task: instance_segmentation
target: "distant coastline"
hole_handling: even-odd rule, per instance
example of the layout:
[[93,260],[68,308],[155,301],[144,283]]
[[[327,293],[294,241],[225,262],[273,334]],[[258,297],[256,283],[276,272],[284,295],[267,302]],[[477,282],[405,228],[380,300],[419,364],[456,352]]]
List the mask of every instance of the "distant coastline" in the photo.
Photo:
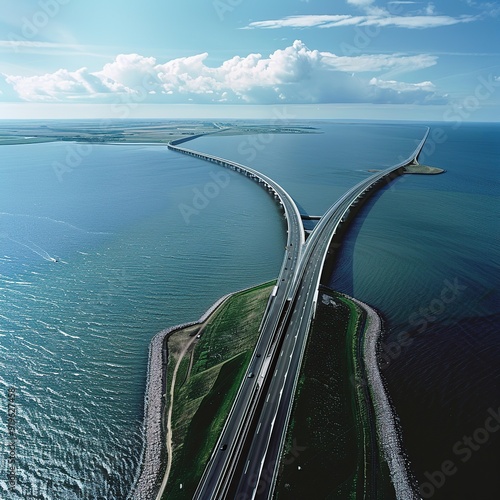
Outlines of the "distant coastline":
[[132,121],[111,123],[103,121],[102,125],[98,122],[92,125],[88,125],[75,123],[55,128],[36,122],[29,126],[19,127],[8,126],[0,124],[0,145],[12,145],[31,144],[51,142],[78,142],[88,144],[130,145],[145,144],[162,146],[173,140],[200,134],[207,135],[215,134],[218,136],[268,134],[302,134],[321,133],[318,129],[309,126],[297,125],[258,124],[243,122],[237,124],[233,123],[203,122],[198,123],[188,122],[159,122],[153,125],[148,123],[140,123]]

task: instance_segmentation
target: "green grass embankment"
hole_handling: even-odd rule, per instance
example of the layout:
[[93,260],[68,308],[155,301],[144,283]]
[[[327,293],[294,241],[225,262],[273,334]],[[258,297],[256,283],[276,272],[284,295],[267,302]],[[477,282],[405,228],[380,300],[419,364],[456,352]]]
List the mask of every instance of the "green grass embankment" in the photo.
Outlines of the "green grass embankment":
[[[224,424],[245,373],[258,337],[258,329],[270,294],[275,282],[264,284],[234,295],[215,311],[206,324],[191,332],[191,337],[200,333],[201,337],[184,357],[177,373],[172,422],[173,448],[173,461],[168,483],[162,498],[171,500],[192,498],[194,492]],[[175,344],[175,335],[186,340],[186,332],[180,331],[169,338],[169,355],[171,341]],[[169,356],[169,365],[167,385],[169,391],[174,362],[172,363]]]
[[[384,467],[381,474],[378,468],[380,464],[378,447],[373,448],[374,437],[374,423],[370,421],[370,410],[367,406],[365,389],[359,355],[360,336],[364,328],[364,315],[357,305],[338,293],[322,288],[320,292],[316,317],[310,334],[303,364],[276,488],[276,499],[317,498],[370,498],[375,493],[381,498],[391,498],[388,472]],[[377,470],[371,470],[373,461]]]

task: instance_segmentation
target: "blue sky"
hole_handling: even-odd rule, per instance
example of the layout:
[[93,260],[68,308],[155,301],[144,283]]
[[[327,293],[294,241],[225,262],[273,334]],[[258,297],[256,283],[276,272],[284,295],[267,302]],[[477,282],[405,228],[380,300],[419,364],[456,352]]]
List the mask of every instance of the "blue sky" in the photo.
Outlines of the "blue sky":
[[285,107],[291,117],[343,118],[498,121],[500,116],[500,3],[469,0],[401,1],[361,0],[190,0],[176,1],[160,0],[2,0],[0,19],[0,118],[91,117],[269,117],[277,107]]

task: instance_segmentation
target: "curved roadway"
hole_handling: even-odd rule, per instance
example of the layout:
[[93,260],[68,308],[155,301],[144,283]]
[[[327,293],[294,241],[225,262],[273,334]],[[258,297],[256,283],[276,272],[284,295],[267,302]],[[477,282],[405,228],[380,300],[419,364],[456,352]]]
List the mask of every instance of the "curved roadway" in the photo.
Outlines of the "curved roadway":
[[[288,233],[286,250],[277,285],[268,305],[265,318],[261,327],[261,333],[251,362],[218,442],[208,464],[197,492],[197,498],[217,498],[227,489],[242,450],[246,441],[248,428],[256,408],[257,399],[256,395],[259,391],[264,377],[260,376],[269,368],[269,358],[268,354],[275,339],[275,334],[290,287],[296,272],[305,240],[305,235],[299,210],[290,195],[275,181],[255,170],[240,164],[212,155],[204,154],[179,146],[179,141],[174,141],[168,145],[169,149],[212,162],[241,173],[255,180],[273,194],[283,208],[288,225]],[[256,374],[249,379],[249,373]]]

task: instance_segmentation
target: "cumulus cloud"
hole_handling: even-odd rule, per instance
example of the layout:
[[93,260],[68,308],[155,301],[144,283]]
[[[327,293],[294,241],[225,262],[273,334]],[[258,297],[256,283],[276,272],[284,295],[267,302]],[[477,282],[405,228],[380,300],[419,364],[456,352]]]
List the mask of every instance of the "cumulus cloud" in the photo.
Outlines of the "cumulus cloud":
[[110,89],[106,87],[100,78],[95,75],[88,72],[87,68],[82,68],[76,71],[72,72],[62,68],[54,73],[31,77],[15,76],[6,76],[6,82],[12,85],[14,89],[22,99],[27,101],[50,102],[61,100],[65,98],[72,98],[83,95],[91,97],[104,93],[109,93]]
[[428,55],[380,54],[353,56],[338,56],[334,53],[309,49],[302,41],[296,40],[291,46],[277,50],[267,57],[257,54],[250,54],[244,57],[236,56],[213,68],[207,64],[208,53],[159,62],[153,57],[147,57],[137,54],[121,54],[97,72],[89,72],[87,68],[70,71],[62,69],[50,74],[30,76],[3,75],[21,99],[34,102],[84,102],[91,100],[102,102],[112,102],[117,99],[154,103],[252,103],[257,104],[278,103],[392,102],[395,95],[399,101],[407,97],[413,103],[417,95],[412,85],[419,85],[419,94],[426,102],[436,97],[437,90],[428,81],[421,84],[409,84],[393,81],[382,83],[374,77],[382,72],[389,72],[393,75],[425,68],[435,65],[438,58]]
[[155,68],[156,64],[155,58],[151,57],[146,57],[136,54],[123,54],[117,56],[115,60],[111,63],[106,64],[101,71],[95,73],[96,77],[100,78],[109,89],[115,91],[125,91],[132,92],[133,89],[141,85],[145,77],[151,76],[153,79],[157,72]]

